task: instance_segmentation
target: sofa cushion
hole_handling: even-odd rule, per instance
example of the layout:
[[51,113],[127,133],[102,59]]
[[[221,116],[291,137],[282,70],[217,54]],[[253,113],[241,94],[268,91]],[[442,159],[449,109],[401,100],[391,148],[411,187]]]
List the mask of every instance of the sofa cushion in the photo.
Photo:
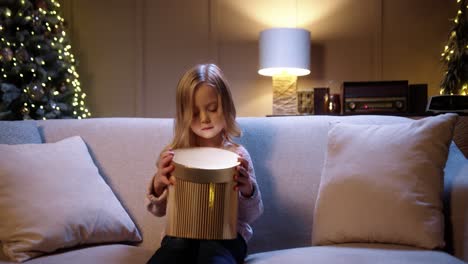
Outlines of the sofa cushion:
[[38,143],[36,144],[42,143],[41,137],[36,124],[32,121],[0,121],[0,144],[19,144]]
[[[154,252],[138,247],[128,245],[116,244],[112,244],[110,245],[102,245],[70,250],[65,250],[49,255],[36,258],[25,263],[30,264],[103,264],[107,263],[114,264],[145,263],[151,257]],[[0,253],[0,264],[11,264],[14,263],[10,261]]]
[[86,146],[80,137],[76,136],[55,143],[39,144],[0,145],[0,213],[0,239],[5,254],[12,260],[21,261],[60,249],[85,244],[126,241],[140,241],[141,237],[134,224],[109,187],[101,177],[89,154]]
[[444,252],[437,251],[421,250],[416,248],[393,245],[375,244],[347,244],[328,246],[322,246],[308,247],[280,250],[254,254],[247,257],[245,264],[282,264],[286,263],[303,264],[319,263],[336,264],[373,264],[377,263],[382,264],[408,263],[415,264],[463,264],[464,262]]
[[373,242],[408,245],[431,249],[444,247],[444,222],[442,209],[443,173],[457,115],[447,114],[434,117],[430,117],[408,123],[389,125],[361,125],[338,123],[331,124],[328,135],[328,147],[316,204],[313,223],[313,244],[318,245],[353,242]]

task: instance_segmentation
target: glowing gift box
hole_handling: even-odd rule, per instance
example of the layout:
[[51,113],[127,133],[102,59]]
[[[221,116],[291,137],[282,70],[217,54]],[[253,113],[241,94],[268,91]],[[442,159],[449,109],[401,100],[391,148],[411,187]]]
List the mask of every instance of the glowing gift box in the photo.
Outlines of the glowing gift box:
[[201,239],[233,239],[237,237],[238,192],[234,190],[235,182],[233,177],[237,172],[234,168],[239,165],[237,153],[217,148],[199,147],[174,150],[173,164],[175,168],[171,177],[176,177],[176,184],[169,186],[168,206],[166,234],[177,237]]

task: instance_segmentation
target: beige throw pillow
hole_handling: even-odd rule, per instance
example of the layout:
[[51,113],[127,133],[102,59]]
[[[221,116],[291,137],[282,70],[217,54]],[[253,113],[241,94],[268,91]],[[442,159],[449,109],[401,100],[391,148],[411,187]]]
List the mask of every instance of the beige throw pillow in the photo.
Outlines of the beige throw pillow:
[[55,143],[43,144],[0,145],[0,239],[4,253],[13,261],[25,261],[31,258],[60,249],[85,244],[131,241],[140,241],[141,237],[135,225],[110,188],[103,179],[89,154],[86,146],[80,137],[76,136]]
[[429,249],[444,247],[444,227],[442,207],[443,171],[448,155],[448,151],[457,117],[455,114],[446,114],[405,123],[388,125],[360,125],[340,123],[331,124],[328,134],[328,147],[314,214],[312,241],[314,245],[319,245],[354,242],[371,242],[409,245]]

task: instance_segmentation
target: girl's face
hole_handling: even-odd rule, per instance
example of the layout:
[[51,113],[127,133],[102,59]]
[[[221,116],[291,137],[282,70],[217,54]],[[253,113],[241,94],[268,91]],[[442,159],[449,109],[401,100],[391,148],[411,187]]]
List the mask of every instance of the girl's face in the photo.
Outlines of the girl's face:
[[224,117],[220,98],[215,88],[205,84],[203,84],[196,89],[194,94],[193,115],[192,121],[190,126],[192,130],[199,138],[199,142],[201,146],[219,146],[222,142],[222,132],[226,125]]

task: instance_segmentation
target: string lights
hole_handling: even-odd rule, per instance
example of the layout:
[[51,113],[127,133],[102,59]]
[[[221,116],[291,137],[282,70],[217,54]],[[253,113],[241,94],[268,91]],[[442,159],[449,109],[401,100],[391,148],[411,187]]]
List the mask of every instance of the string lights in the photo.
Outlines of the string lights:
[[441,83],[440,94],[451,95],[468,95],[468,22],[467,11],[468,9],[467,0],[457,0],[458,9],[455,18],[453,19],[454,25],[450,33],[448,41],[444,48],[444,50],[441,54],[441,59],[448,69],[445,72],[444,78]]

